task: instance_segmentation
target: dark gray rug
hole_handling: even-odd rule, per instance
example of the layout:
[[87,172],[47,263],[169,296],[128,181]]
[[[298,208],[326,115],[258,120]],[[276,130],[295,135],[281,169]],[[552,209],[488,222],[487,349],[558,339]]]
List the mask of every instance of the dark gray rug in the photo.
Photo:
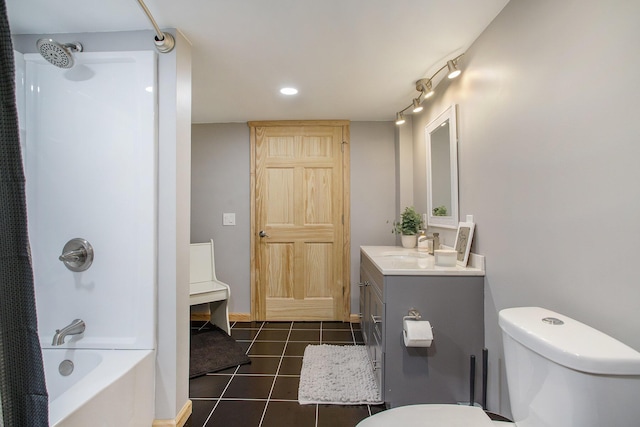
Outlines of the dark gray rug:
[[244,364],[251,363],[250,359],[240,345],[223,330],[214,325],[207,324],[204,328],[191,334],[190,353],[190,367],[189,378],[192,378]]

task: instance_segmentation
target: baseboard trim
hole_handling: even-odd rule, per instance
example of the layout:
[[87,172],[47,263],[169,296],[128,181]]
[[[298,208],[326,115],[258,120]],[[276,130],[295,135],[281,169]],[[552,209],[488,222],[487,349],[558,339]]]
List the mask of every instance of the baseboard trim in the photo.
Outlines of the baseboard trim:
[[151,427],[183,427],[186,423],[192,412],[192,404],[191,400],[187,400],[187,401],[177,415],[175,419],[170,419],[154,420]]
[[[251,321],[251,317],[250,313],[229,313],[229,321],[232,322],[236,321],[239,322],[247,322]],[[208,313],[190,313],[190,321],[209,321],[210,317]]]
[[249,313],[229,313],[229,321],[232,322],[247,322],[251,321],[251,314]]
[[[252,321],[250,313],[229,313],[229,322],[248,322]],[[195,321],[208,321],[210,316],[206,313],[192,313],[190,316],[190,320]],[[360,323],[360,314],[350,314],[349,322],[354,323]]]
[[210,319],[210,315],[206,313],[192,313],[190,316],[190,320],[193,321],[209,321]]

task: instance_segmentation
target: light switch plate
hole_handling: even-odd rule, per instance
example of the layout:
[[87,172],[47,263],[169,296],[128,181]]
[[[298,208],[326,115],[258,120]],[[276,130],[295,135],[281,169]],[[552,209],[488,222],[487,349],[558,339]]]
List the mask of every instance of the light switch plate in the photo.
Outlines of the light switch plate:
[[227,226],[227,225],[231,226],[235,226],[236,224],[236,222],[235,213],[223,213],[223,225]]

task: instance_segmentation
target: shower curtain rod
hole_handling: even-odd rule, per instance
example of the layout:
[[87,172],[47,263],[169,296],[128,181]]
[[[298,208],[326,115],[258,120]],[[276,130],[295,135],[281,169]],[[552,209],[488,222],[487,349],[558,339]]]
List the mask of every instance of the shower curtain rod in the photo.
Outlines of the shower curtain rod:
[[162,53],[167,53],[174,49],[175,44],[175,40],[171,34],[162,32],[158,26],[150,11],[144,3],[143,0],[137,0],[140,6],[143,10],[146,15],[154,28],[157,35],[154,38],[154,40],[157,50]]

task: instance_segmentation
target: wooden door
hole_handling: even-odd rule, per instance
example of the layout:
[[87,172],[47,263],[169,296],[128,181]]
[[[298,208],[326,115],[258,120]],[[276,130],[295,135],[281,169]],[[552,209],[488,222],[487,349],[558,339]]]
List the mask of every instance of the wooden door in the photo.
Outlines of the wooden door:
[[252,162],[251,192],[252,206],[252,255],[251,262],[252,276],[252,320],[349,320],[350,309],[349,192],[349,156],[348,145],[349,129],[347,121],[304,121],[300,122],[250,122]]

